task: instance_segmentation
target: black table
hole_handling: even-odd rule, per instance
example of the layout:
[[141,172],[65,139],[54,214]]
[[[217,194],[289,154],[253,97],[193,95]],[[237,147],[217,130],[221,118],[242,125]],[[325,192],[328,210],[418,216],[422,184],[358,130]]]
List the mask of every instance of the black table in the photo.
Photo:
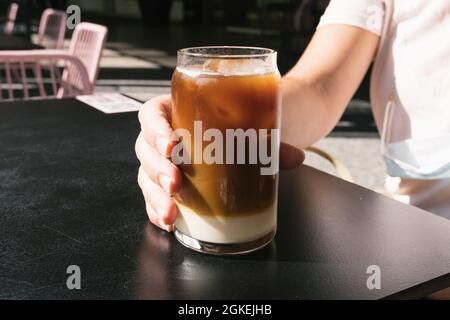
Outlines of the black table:
[[4,34],[0,33],[0,50],[22,50],[39,49],[43,49],[43,47],[32,43],[29,38],[19,36],[11,35]]
[[[321,298],[340,299],[417,298],[450,286],[450,221],[426,212],[400,203],[306,166],[281,174],[280,185],[278,232],[274,243],[259,252],[239,257],[213,257],[193,252],[179,244],[172,235],[159,230],[147,222],[143,199],[136,183],[138,164],[134,154],[134,142],[139,130],[136,113],[106,115],[73,99],[64,100],[0,103],[0,298],[273,298],[304,299]],[[68,265],[78,265],[81,269],[81,290],[68,290],[66,285]],[[367,267],[375,264],[381,269],[381,289],[367,290]]]

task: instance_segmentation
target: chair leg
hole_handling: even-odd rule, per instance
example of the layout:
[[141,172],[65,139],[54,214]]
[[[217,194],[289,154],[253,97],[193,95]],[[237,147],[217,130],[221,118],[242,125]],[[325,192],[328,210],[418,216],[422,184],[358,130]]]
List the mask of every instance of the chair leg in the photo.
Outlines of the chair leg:
[[43,83],[42,72],[42,71],[41,67],[39,63],[36,63],[33,68],[35,79],[36,79],[40,94],[41,97],[47,97]]

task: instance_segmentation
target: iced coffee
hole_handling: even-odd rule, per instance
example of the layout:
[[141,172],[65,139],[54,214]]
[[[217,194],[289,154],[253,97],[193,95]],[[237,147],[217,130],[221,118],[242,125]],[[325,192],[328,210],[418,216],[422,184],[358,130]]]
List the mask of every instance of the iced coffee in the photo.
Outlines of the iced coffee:
[[235,254],[253,251],[269,243],[274,236],[276,228],[280,110],[280,76],[276,66],[276,53],[269,49],[238,47],[209,47],[179,50],[178,63],[172,79],[172,112],[171,121],[179,143],[171,156],[182,172],[182,186],[175,198],[180,214],[175,223],[175,236],[185,245],[195,250],[216,254]]

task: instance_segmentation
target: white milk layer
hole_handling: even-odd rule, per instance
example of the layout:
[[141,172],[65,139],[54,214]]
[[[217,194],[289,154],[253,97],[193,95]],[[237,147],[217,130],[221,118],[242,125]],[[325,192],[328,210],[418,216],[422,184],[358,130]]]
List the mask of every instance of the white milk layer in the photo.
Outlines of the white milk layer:
[[239,243],[247,242],[259,239],[275,229],[277,220],[277,204],[276,202],[271,206],[258,213],[249,215],[225,217],[223,216],[208,216],[196,214],[193,210],[181,204],[177,203],[180,213],[175,223],[175,227],[184,234],[195,239],[207,242],[222,244]]

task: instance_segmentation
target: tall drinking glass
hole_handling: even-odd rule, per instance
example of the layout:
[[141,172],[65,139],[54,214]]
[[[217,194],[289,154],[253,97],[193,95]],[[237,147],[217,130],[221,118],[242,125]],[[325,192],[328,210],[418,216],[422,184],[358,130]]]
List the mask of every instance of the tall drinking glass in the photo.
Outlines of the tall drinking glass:
[[172,159],[179,167],[182,173],[182,188],[174,197],[180,212],[174,227],[175,236],[183,245],[201,252],[213,254],[238,254],[253,251],[270,243],[276,233],[277,211],[278,164],[280,136],[280,76],[276,63],[276,52],[270,49],[246,47],[198,47],[179,50],[177,66],[172,79],[172,124],[179,142],[172,152]]

